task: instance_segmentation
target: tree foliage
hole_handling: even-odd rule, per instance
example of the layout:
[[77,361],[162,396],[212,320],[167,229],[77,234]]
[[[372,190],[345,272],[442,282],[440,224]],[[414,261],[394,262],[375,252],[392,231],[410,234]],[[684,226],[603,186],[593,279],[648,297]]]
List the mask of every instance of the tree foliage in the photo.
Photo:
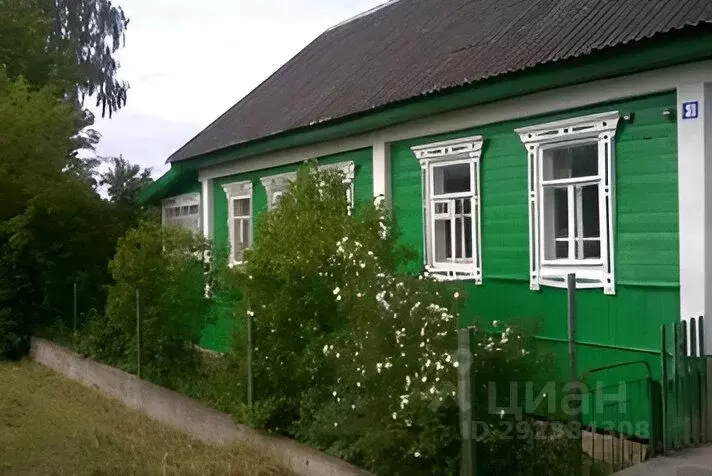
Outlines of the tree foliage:
[[[456,474],[458,469],[460,444],[457,399],[457,333],[462,290],[456,284],[439,282],[426,273],[410,277],[399,272],[414,254],[399,247],[397,223],[387,210],[367,203],[348,214],[342,175],[335,171],[322,172],[312,164],[303,166],[276,208],[258,217],[255,246],[247,252],[244,266],[232,272],[243,297],[235,311],[240,317],[253,319],[255,406],[238,414],[238,419],[291,436],[379,474],[408,475]],[[490,431],[490,438],[479,446],[494,458],[483,458],[482,474],[529,474],[530,467],[547,474],[572,475],[571,441],[559,438],[516,440],[497,430],[503,416],[490,411],[486,394],[490,381],[506,395],[511,382],[523,387],[525,382],[548,378],[549,356],[537,352],[532,340],[516,327],[493,323],[488,326],[479,325],[472,331],[475,353],[468,367],[478,383],[475,415]],[[236,339],[235,358],[246,355],[245,339]]]
[[95,313],[91,323],[83,331],[82,351],[105,362],[132,371],[136,370],[136,292],[139,291],[142,340],[141,351],[145,377],[163,385],[175,386],[182,374],[190,374],[195,362],[193,346],[199,340],[200,332],[207,323],[209,303],[205,291],[204,257],[209,248],[208,242],[201,237],[179,229],[165,228],[154,222],[144,222],[119,240],[116,255],[109,265],[113,281],[109,287],[106,313]]
[[0,354],[20,354],[27,343],[27,338],[37,325],[56,319],[68,318],[71,312],[71,295],[74,282],[85,286],[83,296],[85,305],[100,300],[100,285],[108,279],[106,262],[111,255],[119,232],[109,207],[86,183],[65,172],[78,144],[76,133],[82,121],[82,114],[76,104],[57,98],[50,86],[34,89],[24,80],[11,80],[0,70],[0,156],[0,301],[0,326],[2,330]]
[[77,150],[95,145],[99,135],[86,127],[93,122],[93,114],[81,107],[82,94],[94,94],[110,113],[125,103],[126,85],[116,79],[118,65],[113,59],[124,33],[127,22],[122,11],[107,0],[0,0],[0,167],[0,356],[17,356],[26,351],[29,336],[40,326],[61,322],[68,323],[71,318],[73,286],[80,290],[80,310],[103,305],[103,286],[110,279],[107,267],[118,237],[131,220],[120,220],[116,207],[102,200],[94,188],[96,161],[81,159]]
[[0,0],[0,64],[5,66],[8,76],[13,79],[23,77],[33,87],[52,86],[59,95],[72,97],[81,105],[86,97],[94,97],[103,114],[112,114],[126,104],[128,83],[118,78],[119,64],[115,57],[118,49],[123,45],[128,21],[122,8],[113,4],[110,0]]
[[76,61],[74,59],[70,43],[65,40],[52,40],[56,27],[53,18],[38,0],[0,0],[0,65],[3,65],[10,79],[24,78],[31,86],[37,88],[52,85],[58,94],[64,94],[70,91],[79,80]]
[[133,205],[136,201],[138,194],[148,185],[152,182],[151,175],[151,169],[141,169],[140,165],[131,163],[122,157],[109,158],[110,168],[100,175],[99,185],[106,187],[108,195],[113,203],[124,206]]
[[102,107],[102,114],[111,114],[126,104],[128,83],[117,78],[119,63],[114,56],[125,40],[125,31],[129,22],[122,8],[113,4],[111,0],[41,0],[43,10],[54,20],[50,48],[62,50],[69,44],[73,51],[75,62],[79,66],[77,88],[79,96],[83,100],[86,95],[96,97],[96,105]]

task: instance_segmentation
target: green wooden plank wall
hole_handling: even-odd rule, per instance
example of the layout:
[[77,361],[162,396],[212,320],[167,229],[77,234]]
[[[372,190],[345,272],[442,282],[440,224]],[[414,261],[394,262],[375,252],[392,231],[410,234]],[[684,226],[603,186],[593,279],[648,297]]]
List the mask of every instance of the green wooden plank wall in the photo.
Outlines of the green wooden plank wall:
[[[495,124],[441,135],[398,142],[391,145],[394,207],[406,242],[422,254],[423,224],[420,166],[410,150],[410,146],[471,135],[482,135],[485,141],[482,156],[482,244],[484,285],[468,287],[468,295],[463,308],[463,325],[478,319],[493,320],[527,320],[541,323],[539,335],[552,339],[565,339],[567,335],[566,302],[565,290],[547,287],[537,292],[529,290],[528,273],[529,256],[527,196],[527,163],[525,150],[514,128],[589,114],[617,110],[622,113],[635,113],[633,122],[620,121],[616,137],[615,182],[616,203],[615,224],[615,257],[617,292],[615,296],[605,296],[602,290],[583,290],[578,293],[578,339],[585,342],[620,347],[654,350],[659,348],[660,324],[679,320],[677,140],[676,123],[662,114],[667,107],[675,110],[676,98],[673,92],[553,114]],[[615,362],[640,359],[646,353],[582,346],[579,355],[579,367],[581,371]],[[565,343],[560,343],[555,353],[565,355]],[[410,271],[420,270],[421,264],[416,262]]]

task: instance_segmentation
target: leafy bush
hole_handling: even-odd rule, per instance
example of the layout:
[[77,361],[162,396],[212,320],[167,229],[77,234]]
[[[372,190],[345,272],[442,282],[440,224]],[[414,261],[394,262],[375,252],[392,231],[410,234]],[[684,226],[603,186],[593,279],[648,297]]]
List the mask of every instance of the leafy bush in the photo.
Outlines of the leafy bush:
[[[243,293],[242,316],[256,313],[255,340],[255,393],[260,409],[271,408],[262,415],[266,426],[274,431],[290,434],[296,433],[295,422],[299,421],[301,396],[314,386],[321,386],[331,381],[335,369],[325,361],[321,348],[332,341],[332,336],[345,328],[346,320],[336,308],[332,291],[336,284],[352,278],[345,275],[334,276],[329,263],[337,243],[346,235],[363,243],[384,263],[395,263],[397,259],[396,237],[389,231],[381,236],[381,226],[391,231],[390,220],[373,207],[361,207],[350,216],[341,172],[334,171],[319,171],[312,163],[299,168],[296,180],[275,209],[257,218],[255,248],[246,252],[246,263],[236,280]],[[236,354],[245,356],[245,339],[236,339]]]
[[88,282],[100,282],[107,277],[106,264],[113,248],[111,225],[111,216],[93,190],[70,177],[64,170],[78,145],[77,134],[82,124],[82,116],[74,104],[57,99],[55,92],[48,88],[34,89],[23,80],[9,80],[4,67],[0,66],[0,148],[0,356],[18,357],[27,351],[29,339],[39,325],[57,317],[55,313],[72,308],[65,306],[67,296],[71,297],[72,285],[66,282],[85,275]]
[[[292,436],[380,474],[454,474],[458,470],[460,441],[456,397],[458,309],[462,291],[455,285],[439,282],[428,276],[404,276],[398,272],[413,254],[398,247],[398,231],[393,217],[384,209],[363,203],[349,215],[341,176],[338,172],[320,171],[310,163],[299,169],[297,178],[276,208],[258,218],[255,248],[246,253],[246,264],[234,273],[233,283],[243,292],[236,314],[254,318],[254,372],[256,406],[249,412],[238,416],[268,429]],[[478,327],[473,330],[475,355],[471,365],[480,385],[477,392],[486,392],[486,381],[508,390],[510,381],[524,383],[548,368],[546,357],[535,353],[532,341],[515,327],[496,327]],[[504,465],[503,474],[511,474],[532,464],[528,442],[507,442],[512,455],[496,462]],[[476,410],[478,417],[493,427],[503,416],[489,414],[485,398]],[[493,440],[481,443],[494,451],[506,441],[493,431]],[[236,339],[235,358],[246,355],[245,338]],[[561,445],[560,439],[546,439],[537,448],[544,452],[548,445]],[[489,469],[501,470],[493,463]]]
[[193,347],[206,323],[209,304],[205,290],[205,257],[209,247],[203,238],[182,230],[162,227],[156,222],[143,222],[139,227],[131,230],[119,242],[116,255],[109,265],[114,282],[109,288],[105,317],[97,312],[82,333],[81,350],[103,361],[133,371],[136,367],[136,290],[140,291],[142,371],[146,378],[161,384],[175,387],[182,373],[189,373],[195,367],[196,361]]

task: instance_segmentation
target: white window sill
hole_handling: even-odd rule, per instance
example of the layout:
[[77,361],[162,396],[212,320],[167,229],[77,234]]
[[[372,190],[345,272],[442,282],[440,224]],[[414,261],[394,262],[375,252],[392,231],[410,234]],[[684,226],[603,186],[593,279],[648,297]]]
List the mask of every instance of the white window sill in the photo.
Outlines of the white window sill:
[[481,273],[473,269],[472,264],[465,266],[461,265],[443,266],[426,266],[426,271],[435,279],[441,281],[475,281],[476,284],[481,284],[482,280]]
[[560,288],[567,288],[567,275],[574,274],[576,278],[576,289],[604,289],[606,294],[616,294],[613,285],[609,283],[604,270],[603,264],[599,262],[594,263],[584,261],[573,264],[566,263],[552,264],[542,264],[538,281],[541,286]]

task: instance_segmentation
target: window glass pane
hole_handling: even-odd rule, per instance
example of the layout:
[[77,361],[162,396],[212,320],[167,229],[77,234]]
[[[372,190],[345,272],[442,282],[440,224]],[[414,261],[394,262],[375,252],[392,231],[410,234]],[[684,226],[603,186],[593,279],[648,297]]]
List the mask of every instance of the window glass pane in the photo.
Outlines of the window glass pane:
[[199,206],[197,205],[191,205],[189,211],[190,214],[197,214],[199,211]]
[[243,236],[243,243],[246,248],[250,246],[250,231],[251,233],[250,227],[251,223],[250,220],[244,219],[242,220]]
[[465,258],[473,258],[473,249],[472,245],[473,240],[472,231],[473,227],[472,222],[472,217],[466,217],[464,221],[465,223]]
[[549,228],[553,238],[568,238],[568,190],[565,188],[546,188],[544,192],[544,212],[547,218],[547,228]]
[[451,220],[435,220],[434,232],[435,246],[435,261],[442,262],[447,261],[452,258],[451,233]]
[[568,259],[568,241],[558,241],[555,245],[555,254],[552,256],[547,256],[547,259]]
[[234,199],[233,203],[234,205],[234,216],[250,216],[250,198],[243,198],[241,199]]
[[455,218],[455,228],[456,232],[455,241],[455,258],[459,259],[463,258],[464,246],[464,220],[461,218]]
[[448,214],[449,203],[447,202],[438,202],[436,203],[435,204],[435,213],[438,214]]
[[577,237],[580,237],[582,232],[584,238],[598,238],[600,233],[599,208],[598,200],[599,198],[599,185],[590,185],[588,186],[580,187],[580,191],[577,196],[581,201],[581,206],[577,208],[577,214],[581,212],[581,217],[576,220],[582,226],[577,226]]
[[545,150],[543,160],[543,172],[544,180],[550,180],[572,178],[577,178],[598,175],[598,144],[584,144]]
[[241,220],[237,219],[239,220],[234,220],[233,233],[233,241],[232,245],[233,249],[233,257],[235,261],[242,261],[242,251],[244,247],[242,242],[241,231]]
[[242,261],[244,249],[249,248],[250,244],[250,219],[239,218],[234,220],[233,233],[233,257],[235,261]]
[[470,164],[465,163],[445,166],[433,166],[434,193],[437,195],[443,194],[469,192],[471,187],[470,180]]
[[596,240],[590,241],[584,241],[583,246],[583,256],[579,258],[592,259],[597,259],[601,257],[601,246],[600,241]]
[[544,206],[543,210],[544,216],[544,239],[545,259],[557,259],[568,258],[568,241],[560,241],[556,238],[566,240],[569,236],[568,225],[568,189],[548,187],[544,189]]

